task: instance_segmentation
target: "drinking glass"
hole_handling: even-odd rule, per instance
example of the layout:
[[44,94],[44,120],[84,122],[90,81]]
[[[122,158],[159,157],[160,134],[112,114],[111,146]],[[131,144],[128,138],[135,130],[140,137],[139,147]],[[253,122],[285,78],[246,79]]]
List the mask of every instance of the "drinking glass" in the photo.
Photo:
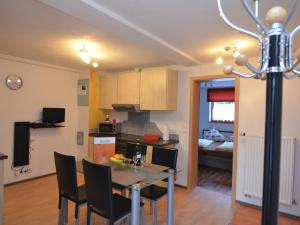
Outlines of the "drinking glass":
[[134,167],[136,167],[139,159],[138,159],[137,155],[133,155],[132,159],[133,161]]
[[144,163],[145,165],[146,159],[146,155],[141,155],[141,164],[142,168]]

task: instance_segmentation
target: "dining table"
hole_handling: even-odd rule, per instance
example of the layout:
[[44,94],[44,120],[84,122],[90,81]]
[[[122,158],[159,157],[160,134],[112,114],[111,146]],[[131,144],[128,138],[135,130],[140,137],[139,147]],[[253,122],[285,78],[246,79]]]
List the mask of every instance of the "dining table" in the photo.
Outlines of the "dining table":
[[[114,162],[108,161],[100,164],[110,165],[112,174],[112,182],[119,185],[123,186],[131,190],[131,225],[138,225],[142,224],[140,220],[140,203],[141,199],[140,192],[142,188],[149,186],[158,182],[165,179],[168,179],[167,190],[167,225],[174,225],[174,180],[175,170],[164,166],[148,163],[142,163],[141,166],[134,166],[133,164],[122,162]],[[81,173],[83,173],[82,161],[78,161],[76,164],[76,170]],[[68,207],[62,206],[62,210]]]

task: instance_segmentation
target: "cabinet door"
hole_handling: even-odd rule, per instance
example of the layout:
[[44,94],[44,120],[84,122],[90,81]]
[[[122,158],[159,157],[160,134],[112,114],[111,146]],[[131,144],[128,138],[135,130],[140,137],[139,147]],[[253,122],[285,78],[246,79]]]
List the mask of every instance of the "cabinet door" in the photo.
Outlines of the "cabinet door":
[[113,75],[108,75],[104,76],[101,76],[100,79],[100,104],[99,104],[101,109],[112,109],[112,104],[118,103],[117,102],[117,76]]
[[141,75],[140,96],[140,103],[141,109],[146,110],[176,110],[177,102],[177,72],[172,70],[166,69],[154,69],[142,71]]
[[118,83],[117,100],[118,104],[139,104],[140,94],[140,72],[131,72],[129,73],[123,73],[118,75]]
[[144,110],[150,110],[152,109],[153,95],[152,93],[154,80],[152,77],[153,73],[154,74],[152,70],[148,71],[142,71],[141,74],[140,94],[140,108]]

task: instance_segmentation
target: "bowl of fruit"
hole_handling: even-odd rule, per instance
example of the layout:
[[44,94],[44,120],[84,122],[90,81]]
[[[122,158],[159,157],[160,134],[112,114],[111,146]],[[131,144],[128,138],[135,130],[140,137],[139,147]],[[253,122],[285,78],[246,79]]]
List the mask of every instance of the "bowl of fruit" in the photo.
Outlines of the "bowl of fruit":
[[120,154],[116,154],[114,155],[109,159],[113,162],[116,163],[123,163],[125,159],[124,155]]

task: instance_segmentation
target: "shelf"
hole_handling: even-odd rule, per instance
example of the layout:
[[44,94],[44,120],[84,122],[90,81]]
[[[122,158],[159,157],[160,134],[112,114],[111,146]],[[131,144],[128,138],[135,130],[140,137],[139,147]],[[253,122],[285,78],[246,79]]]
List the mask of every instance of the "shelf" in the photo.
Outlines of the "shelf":
[[62,125],[48,124],[46,123],[30,123],[30,128],[36,129],[43,128],[56,128],[65,127]]

